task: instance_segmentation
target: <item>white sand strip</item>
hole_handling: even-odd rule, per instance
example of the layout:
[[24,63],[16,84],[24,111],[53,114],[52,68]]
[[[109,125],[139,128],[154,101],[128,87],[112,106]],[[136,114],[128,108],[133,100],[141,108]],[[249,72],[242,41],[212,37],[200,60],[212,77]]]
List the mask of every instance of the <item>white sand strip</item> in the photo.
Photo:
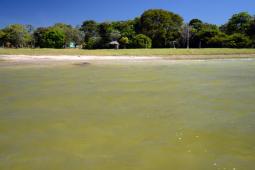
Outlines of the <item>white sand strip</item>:
[[0,59],[10,61],[81,61],[100,60],[135,60],[133,61],[137,60],[141,61],[148,60],[160,60],[164,59],[161,57],[135,56],[63,56],[37,56],[19,55],[0,55]]
[[155,61],[163,61],[170,60],[174,61],[181,60],[209,60],[207,59],[214,60],[219,60],[240,59],[255,59],[255,54],[237,54],[235,55],[182,55],[162,56],[163,57],[157,56],[76,56],[66,56],[68,55],[51,56],[21,55],[0,55],[0,60],[10,61],[17,62],[38,62],[63,61],[115,61],[128,61],[132,62]]

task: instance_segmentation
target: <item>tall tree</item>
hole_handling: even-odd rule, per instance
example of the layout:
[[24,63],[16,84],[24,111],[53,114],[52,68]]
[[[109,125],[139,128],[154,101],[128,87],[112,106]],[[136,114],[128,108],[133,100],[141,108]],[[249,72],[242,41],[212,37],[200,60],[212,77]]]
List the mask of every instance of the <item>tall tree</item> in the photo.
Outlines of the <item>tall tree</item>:
[[45,38],[44,36],[45,34],[48,30],[48,28],[40,27],[36,29],[33,34],[34,44],[35,48],[36,47],[42,48],[45,47]]
[[46,48],[63,48],[65,45],[65,34],[63,30],[59,28],[55,27],[52,27],[48,29],[43,35],[44,42],[43,47]]
[[200,31],[202,29],[203,23],[201,20],[197,19],[193,19],[189,22],[189,26],[190,26],[197,31]]
[[159,9],[151,9],[153,10],[148,10],[143,13],[140,19],[141,33],[146,35],[150,37],[152,40],[152,46],[156,48],[167,47],[168,42],[176,40],[179,36],[179,29],[181,28],[183,21],[182,17],[178,15],[171,12]]
[[4,42],[5,32],[2,30],[0,30],[0,47],[3,47],[4,46]]
[[195,48],[197,48],[201,46],[201,41],[199,37],[198,36],[198,32],[200,32],[203,28],[204,24],[201,20],[197,19],[192,19],[189,23],[190,29],[191,27],[190,31],[191,35],[190,33],[190,47]]
[[134,37],[136,34],[135,29],[135,25],[134,27],[135,22],[132,20],[127,20],[129,21],[125,21],[113,22],[112,24],[114,28],[115,29],[119,31],[121,35],[121,37],[126,37],[130,39],[134,38]]
[[250,38],[252,42],[253,47],[255,47],[255,17],[253,17],[253,20],[251,22],[249,27],[247,31],[247,34]]
[[28,46],[28,45],[32,38],[31,36],[24,25],[17,24],[13,24],[3,29],[3,31],[5,34],[3,38],[5,43],[9,43],[14,47],[19,48]]
[[181,47],[190,48],[190,42],[195,33],[194,32],[192,26],[189,25],[189,24],[185,24],[181,27],[180,34],[179,44]]
[[53,26],[53,27],[61,29],[65,34],[65,45],[67,48],[70,44],[71,43],[75,43],[75,45],[78,45],[82,44],[84,36],[80,30],[76,28],[74,28],[70,25],[69,25],[62,23],[58,23]]
[[209,40],[215,37],[220,35],[221,33],[221,32],[217,26],[216,25],[208,24],[203,24],[202,29],[199,31],[197,33],[198,38],[200,42],[200,45],[198,46],[206,48],[207,47],[214,47],[212,43],[211,44]]
[[76,27],[78,28],[73,28],[72,33],[72,40],[75,44],[77,46],[78,45],[82,45],[84,42],[84,33],[79,29],[81,28]]
[[117,35],[118,34],[113,27],[113,25],[109,22],[104,22],[105,23],[101,23],[99,26],[98,31],[99,29],[99,34],[101,38],[100,45],[101,47],[99,48],[109,48],[109,43],[113,40],[114,36],[114,31],[116,34]]
[[93,37],[97,37],[98,35],[98,25],[96,21],[92,20],[86,20],[88,21],[84,21],[81,27],[81,29],[84,33],[85,43],[89,41],[89,39]]
[[249,27],[253,19],[253,18],[249,13],[245,12],[241,12],[241,13],[236,14],[232,16],[226,24],[221,27],[221,30],[228,34],[240,33],[245,34],[246,34]]

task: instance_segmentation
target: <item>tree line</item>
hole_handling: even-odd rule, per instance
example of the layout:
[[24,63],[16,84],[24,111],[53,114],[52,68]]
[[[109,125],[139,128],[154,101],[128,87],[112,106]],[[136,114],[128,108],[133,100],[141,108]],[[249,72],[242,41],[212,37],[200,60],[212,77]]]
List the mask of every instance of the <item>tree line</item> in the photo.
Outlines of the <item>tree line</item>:
[[8,48],[67,48],[71,45],[74,47],[80,47],[86,49],[99,49],[112,48],[111,43],[113,41],[118,41],[120,44],[120,48],[194,48],[251,48],[255,47],[255,17],[246,12],[235,14],[225,24],[220,26],[212,24],[206,23],[198,19],[193,19],[188,23],[184,23],[183,18],[179,15],[172,12],[160,9],[151,9],[144,12],[141,16],[134,19],[125,21],[103,22],[99,23],[93,20],[87,20],[83,22],[81,26],[74,27],[70,25],[62,23],[58,23],[49,27],[40,27],[35,29],[33,26],[16,24],[10,25],[0,30],[0,46]]

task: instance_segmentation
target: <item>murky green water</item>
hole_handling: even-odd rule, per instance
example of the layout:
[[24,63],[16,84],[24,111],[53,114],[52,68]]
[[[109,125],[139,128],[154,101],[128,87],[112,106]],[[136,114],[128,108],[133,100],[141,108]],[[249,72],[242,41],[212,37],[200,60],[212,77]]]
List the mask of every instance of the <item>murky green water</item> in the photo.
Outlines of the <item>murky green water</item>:
[[248,170],[255,169],[255,60],[237,60],[235,61],[209,61],[203,62],[195,61],[161,64],[138,63],[128,64],[95,64],[82,66],[61,65],[52,67],[16,66],[0,66],[0,169],[7,170],[73,170],[77,169],[96,170]]

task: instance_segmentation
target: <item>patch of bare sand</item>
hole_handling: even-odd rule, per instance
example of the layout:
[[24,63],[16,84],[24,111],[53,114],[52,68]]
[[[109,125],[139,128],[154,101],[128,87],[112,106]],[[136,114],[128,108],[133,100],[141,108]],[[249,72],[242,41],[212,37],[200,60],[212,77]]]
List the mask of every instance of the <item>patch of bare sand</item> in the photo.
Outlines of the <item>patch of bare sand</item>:
[[119,62],[137,62],[154,61],[163,62],[170,61],[174,62],[180,60],[209,60],[216,59],[214,60],[223,59],[255,59],[255,54],[239,54],[237,55],[183,55],[161,56],[63,56],[46,56],[14,55],[0,55],[0,61],[6,61],[20,63],[43,63],[41,62],[49,63],[54,62],[52,63],[61,62],[89,62],[87,63],[96,62],[113,62],[114,64],[114,61]]

